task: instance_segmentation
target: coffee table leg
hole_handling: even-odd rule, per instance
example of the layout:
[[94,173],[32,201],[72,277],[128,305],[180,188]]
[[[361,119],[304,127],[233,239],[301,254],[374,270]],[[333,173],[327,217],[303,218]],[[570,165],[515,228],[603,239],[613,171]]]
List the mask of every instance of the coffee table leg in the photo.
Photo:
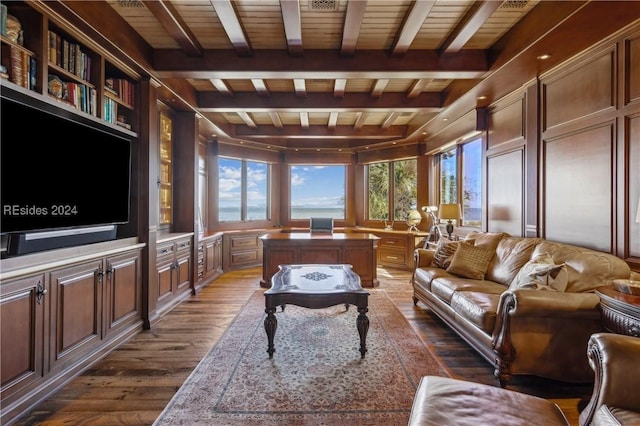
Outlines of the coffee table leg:
[[366,344],[366,337],[368,332],[369,326],[369,320],[365,313],[369,312],[367,307],[358,307],[359,314],[357,318],[357,327],[360,338],[360,346],[361,358],[365,358],[365,355],[367,351]]
[[275,332],[277,328],[277,320],[274,314],[277,308],[273,307],[274,308],[266,308],[265,311],[267,315],[264,321],[264,325],[268,340],[268,347],[267,351],[271,360],[275,351],[274,344],[274,338]]

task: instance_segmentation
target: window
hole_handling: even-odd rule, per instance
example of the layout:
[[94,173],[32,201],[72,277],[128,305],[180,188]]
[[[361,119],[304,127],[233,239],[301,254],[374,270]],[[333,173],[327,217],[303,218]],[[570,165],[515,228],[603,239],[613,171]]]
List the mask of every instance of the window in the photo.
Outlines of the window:
[[466,226],[481,227],[481,188],[482,144],[482,139],[476,139],[468,143],[462,144],[462,179],[463,185],[462,208],[463,222]]
[[481,227],[481,201],[482,139],[477,138],[456,146],[440,154],[440,203],[449,204],[460,203],[462,208],[462,223],[466,226]]
[[401,221],[406,221],[409,212],[416,209],[417,199],[417,159],[412,159],[389,162],[374,163],[367,166],[368,194],[368,220]]
[[346,166],[342,165],[296,165],[289,168],[290,176],[290,208],[289,215],[290,219],[308,219],[312,217],[325,217],[337,219],[345,219],[345,195]]
[[453,204],[457,203],[457,148],[456,147],[444,152],[440,156],[440,203],[445,204]]
[[269,166],[265,163],[225,158],[219,158],[218,179],[219,208],[218,217],[219,222],[230,221],[244,221],[267,220],[269,216],[269,205],[268,201],[269,187]]

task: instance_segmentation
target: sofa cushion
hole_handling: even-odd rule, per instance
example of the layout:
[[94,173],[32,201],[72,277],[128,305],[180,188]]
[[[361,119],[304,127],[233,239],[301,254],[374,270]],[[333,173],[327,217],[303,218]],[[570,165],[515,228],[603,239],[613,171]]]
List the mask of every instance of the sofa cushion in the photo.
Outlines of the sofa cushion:
[[452,275],[436,277],[431,283],[431,291],[432,293],[448,303],[450,303],[453,294],[458,291],[475,291],[483,293],[500,294],[506,290],[506,287],[500,284],[485,280],[474,280]]
[[422,267],[415,270],[413,279],[414,285],[418,285],[427,290],[432,291],[431,285],[433,280],[440,277],[454,277],[445,270],[437,267]]
[[438,242],[434,255],[432,265],[441,268],[446,269],[449,265],[451,261],[452,256],[456,251],[460,242],[458,241],[452,241],[442,238]]
[[518,273],[509,287],[509,290],[514,290],[520,288],[526,288],[540,290],[548,290],[564,292],[567,286],[568,280],[568,274],[564,264],[556,265],[549,254],[545,253],[534,258],[525,264]]
[[523,265],[529,261],[535,247],[541,240],[537,238],[513,237],[503,237],[499,242],[497,246],[495,255],[486,273],[486,279],[509,286]]
[[500,298],[500,294],[493,294],[474,291],[457,291],[452,296],[450,305],[457,315],[469,321],[484,332],[491,335],[494,329],[497,309]]
[[544,253],[549,253],[556,264],[565,263],[569,279],[565,292],[589,292],[600,286],[611,284],[613,279],[621,278],[625,279],[630,276],[630,268],[624,260],[608,253],[562,243],[552,242],[544,240],[537,245],[531,257]]
[[460,244],[455,252],[447,269],[447,272],[457,275],[473,279],[483,279],[495,252],[492,250],[467,244]]
[[486,248],[490,250],[495,252],[496,249],[499,243],[504,237],[508,237],[510,235],[506,233],[476,232],[472,232],[465,237],[463,241],[469,242],[473,242],[474,246]]

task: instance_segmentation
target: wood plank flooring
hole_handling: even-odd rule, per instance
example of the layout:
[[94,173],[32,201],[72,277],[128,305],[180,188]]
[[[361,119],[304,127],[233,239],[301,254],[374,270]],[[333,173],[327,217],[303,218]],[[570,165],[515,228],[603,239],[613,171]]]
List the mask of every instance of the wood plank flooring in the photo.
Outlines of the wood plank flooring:
[[[260,289],[261,267],[226,273],[203,289],[200,293],[186,300],[167,314],[151,329],[136,335],[17,421],[15,425],[92,425],[151,425],[190,373],[220,337],[241,308],[255,291]],[[454,375],[471,381],[496,385],[492,367],[423,305],[413,306],[410,272],[392,269],[378,268],[379,288],[384,289],[415,330]],[[578,425],[578,407],[591,393],[591,385],[574,385],[524,377],[515,377],[508,388],[551,399],[561,407],[572,425]]]

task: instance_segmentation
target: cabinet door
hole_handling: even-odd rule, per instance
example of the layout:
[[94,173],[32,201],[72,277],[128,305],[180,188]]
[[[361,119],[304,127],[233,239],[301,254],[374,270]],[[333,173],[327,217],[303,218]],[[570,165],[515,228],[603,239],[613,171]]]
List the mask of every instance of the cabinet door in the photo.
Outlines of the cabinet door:
[[158,285],[158,293],[156,299],[159,302],[166,298],[171,297],[173,293],[172,287],[175,264],[173,255],[160,258],[159,257],[157,263]]
[[44,320],[48,315],[50,297],[43,274],[35,276],[2,283],[2,293],[0,299],[0,331],[1,353],[0,360],[1,390],[1,404],[4,411],[22,395],[39,385],[45,373],[44,360]]
[[65,368],[75,361],[87,355],[93,350],[99,346],[103,337],[102,326],[102,317],[103,297],[102,288],[105,271],[103,261],[99,259],[53,271],[49,275],[52,310],[50,325],[50,339],[49,357],[52,370]]
[[178,293],[186,288],[190,287],[191,283],[191,254],[187,251],[183,251],[177,253],[176,261],[174,266],[175,270],[176,290]]
[[141,259],[139,250],[134,252],[107,258],[106,263],[105,298],[105,335],[113,334],[126,326],[141,320]]

